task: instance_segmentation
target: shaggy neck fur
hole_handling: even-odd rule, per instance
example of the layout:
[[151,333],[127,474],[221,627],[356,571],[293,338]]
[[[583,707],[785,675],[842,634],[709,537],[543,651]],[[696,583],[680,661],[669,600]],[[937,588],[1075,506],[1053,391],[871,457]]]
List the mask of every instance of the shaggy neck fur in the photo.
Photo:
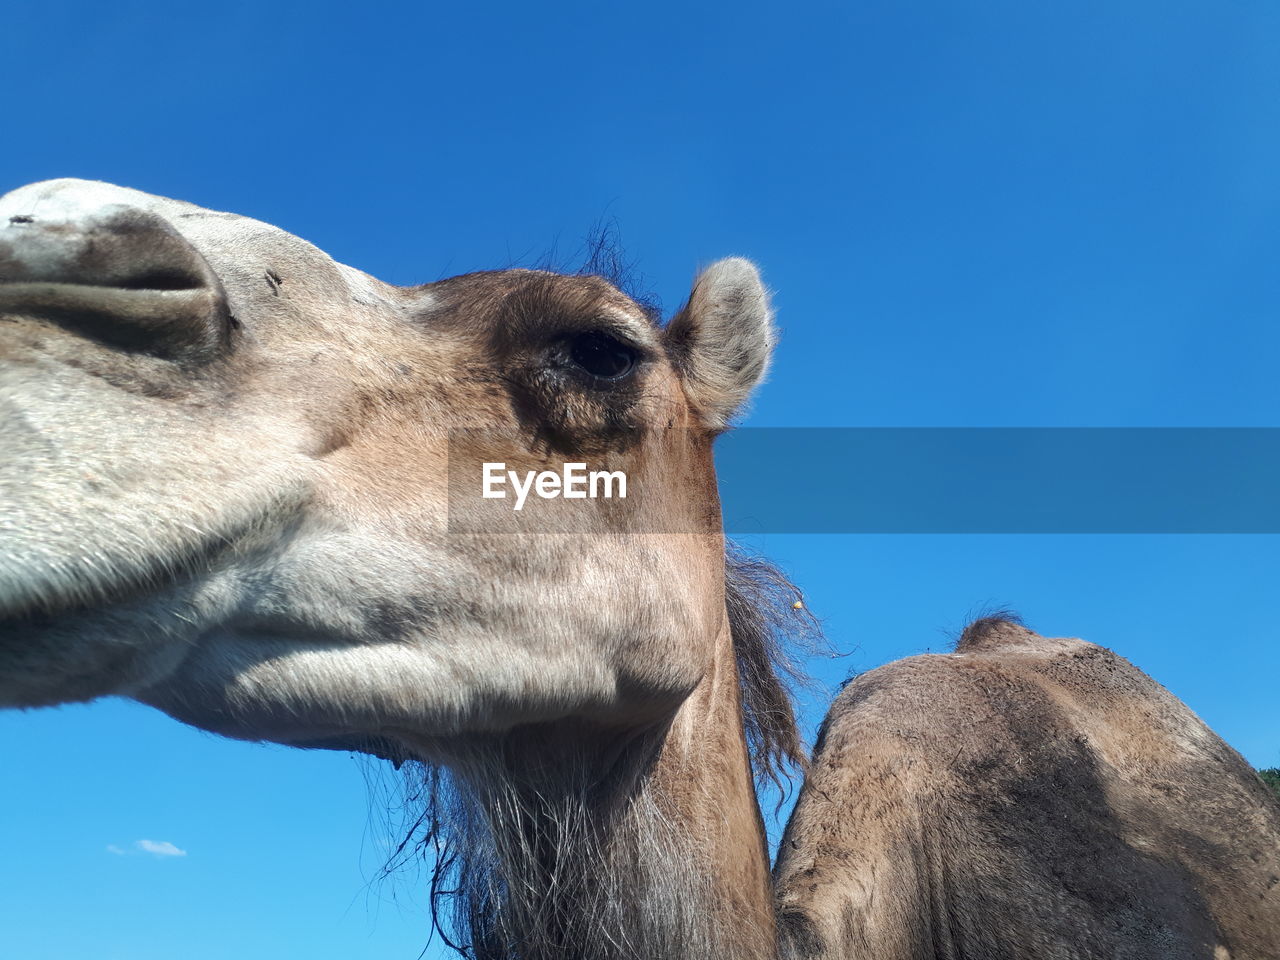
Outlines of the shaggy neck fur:
[[425,776],[427,809],[419,820],[425,831],[416,845],[435,855],[432,897],[438,932],[464,956],[487,960],[761,960],[777,956],[766,844],[751,774],[777,777],[783,765],[801,759],[788,691],[779,676],[781,629],[786,628],[795,589],[766,565],[734,557],[726,583],[726,628],[712,669],[667,726],[628,736],[574,723],[523,729],[466,744],[449,768],[419,767],[414,776]]
[[[651,734],[625,746],[608,769],[601,768],[602,757],[568,750],[560,734],[542,732],[512,737],[481,750],[455,776],[450,845],[460,853],[456,873],[457,893],[448,939],[466,955],[491,960],[641,960],[645,958],[719,960],[772,957],[773,935],[765,855],[743,750],[741,779],[726,792],[706,783],[692,784],[675,772],[686,763]],[[716,796],[734,829],[701,820],[701,795]],[[749,889],[723,874],[733,859],[748,862]],[[738,849],[724,849],[732,837]]]

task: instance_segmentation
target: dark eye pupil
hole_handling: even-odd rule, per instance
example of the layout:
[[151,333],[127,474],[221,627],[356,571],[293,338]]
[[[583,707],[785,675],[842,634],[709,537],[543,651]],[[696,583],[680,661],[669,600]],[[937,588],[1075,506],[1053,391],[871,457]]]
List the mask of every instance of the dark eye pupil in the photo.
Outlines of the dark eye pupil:
[[614,380],[619,379],[631,371],[635,363],[635,352],[614,338],[601,333],[587,333],[575,337],[571,343],[570,354],[573,363],[597,378]]

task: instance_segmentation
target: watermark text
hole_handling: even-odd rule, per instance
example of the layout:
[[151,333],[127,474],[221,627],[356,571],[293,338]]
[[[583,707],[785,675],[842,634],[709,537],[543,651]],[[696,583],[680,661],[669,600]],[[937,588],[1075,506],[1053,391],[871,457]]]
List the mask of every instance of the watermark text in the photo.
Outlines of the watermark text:
[[564,463],[562,470],[525,471],[523,478],[516,470],[507,470],[505,462],[484,462],[482,496],[486,499],[505,499],[508,495],[506,487],[510,486],[514,493],[514,510],[521,511],[531,492],[542,499],[553,499],[559,497],[574,499],[626,497],[627,479],[624,471],[589,471],[585,462]]

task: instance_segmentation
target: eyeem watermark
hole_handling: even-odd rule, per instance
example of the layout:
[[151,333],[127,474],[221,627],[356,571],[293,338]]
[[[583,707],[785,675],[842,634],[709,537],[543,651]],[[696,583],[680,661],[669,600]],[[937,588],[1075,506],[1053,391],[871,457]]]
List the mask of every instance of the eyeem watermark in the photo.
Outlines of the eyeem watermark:
[[[727,534],[1249,534],[1280,535],[1280,428],[736,428],[715,441],[720,510],[699,508],[676,483],[679,471],[654,472],[663,482],[645,482],[641,457],[619,450],[614,458],[579,449],[552,453],[531,447],[525,434],[477,428],[450,430],[448,523],[450,532],[514,534],[580,532],[702,533],[720,520]],[[593,497],[626,497],[625,502],[528,503],[542,497],[581,499]],[[650,458],[696,447],[695,443],[665,443],[644,453]],[[515,456],[519,470],[491,461]],[[573,456],[588,462],[561,464]]]
[[526,471],[522,479],[516,470],[507,470],[505,462],[484,462],[483,467],[483,483],[482,496],[486,499],[505,499],[508,495],[505,487],[509,485],[514,492],[514,510],[521,511],[531,491],[543,499],[574,499],[626,497],[627,479],[624,471],[588,471],[586,462],[564,463],[562,470]]

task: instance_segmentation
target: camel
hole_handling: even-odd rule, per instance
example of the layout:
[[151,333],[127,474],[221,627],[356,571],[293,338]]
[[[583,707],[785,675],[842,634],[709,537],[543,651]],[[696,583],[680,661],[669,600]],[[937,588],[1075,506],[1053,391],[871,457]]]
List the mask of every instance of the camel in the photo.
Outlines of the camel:
[[[491,958],[771,958],[776,951],[768,856],[753,780],[799,760],[801,748],[774,641],[795,594],[769,569],[726,554],[710,448],[764,374],[775,339],[767,293],[748,260],[723,259],[699,274],[686,304],[665,327],[604,279],[529,270],[484,271],[407,289],[383,283],[264,223],[103,183],[60,179],[22,187],[0,199],[0,444],[0,706],[26,708],[121,695],[226,737],[368,752],[429,771],[448,936],[471,956]],[[481,495],[481,465],[500,462],[520,472],[560,469],[569,461],[627,474],[628,497],[532,500],[520,511]]]
[[1119,655],[1081,640],[1042,638],[1008,616],[991,616],[969,625],[952,653],[914,656],[868,672],[849,682],[829,710],[798,802],[781,843],[775,871],[782,954],[788,960],[887,958],[906,960],[1097,958],[1124,960],[1274,960],[1280,957],[1280,803],[1246,762],[1173,695]]
[[[749,261],[724,259],[700,274],[685,305],[665,327],[604,278],[525,270],[474,273],[408,289],[379,282],[274,226],[106,184],[57,179],[0,197],[0,707],[28,708],[122,695],[222,736],[368,753],[409,767],[424,786],[440,931],[467,956],[503,960],[759,960],[794,958],[1200,957],[1275,960],[1280,939],[1280,810],[1242,760],[1164,689],[1111,653],[1078,641],[1044,639],[998,617],[971,626],[953,654],[908,658],[855,679],[833,703],[771,877],[755,785],[804,763],[787,682],[786,639],[809,625],[795,588],[773,568],[725,549],[711,448],[764,376],[775,341],[768,296]],[[626,476],[627,496],[570,496],[573,475]],[[491,477],[530,485],[519,505],[484,492]]]

